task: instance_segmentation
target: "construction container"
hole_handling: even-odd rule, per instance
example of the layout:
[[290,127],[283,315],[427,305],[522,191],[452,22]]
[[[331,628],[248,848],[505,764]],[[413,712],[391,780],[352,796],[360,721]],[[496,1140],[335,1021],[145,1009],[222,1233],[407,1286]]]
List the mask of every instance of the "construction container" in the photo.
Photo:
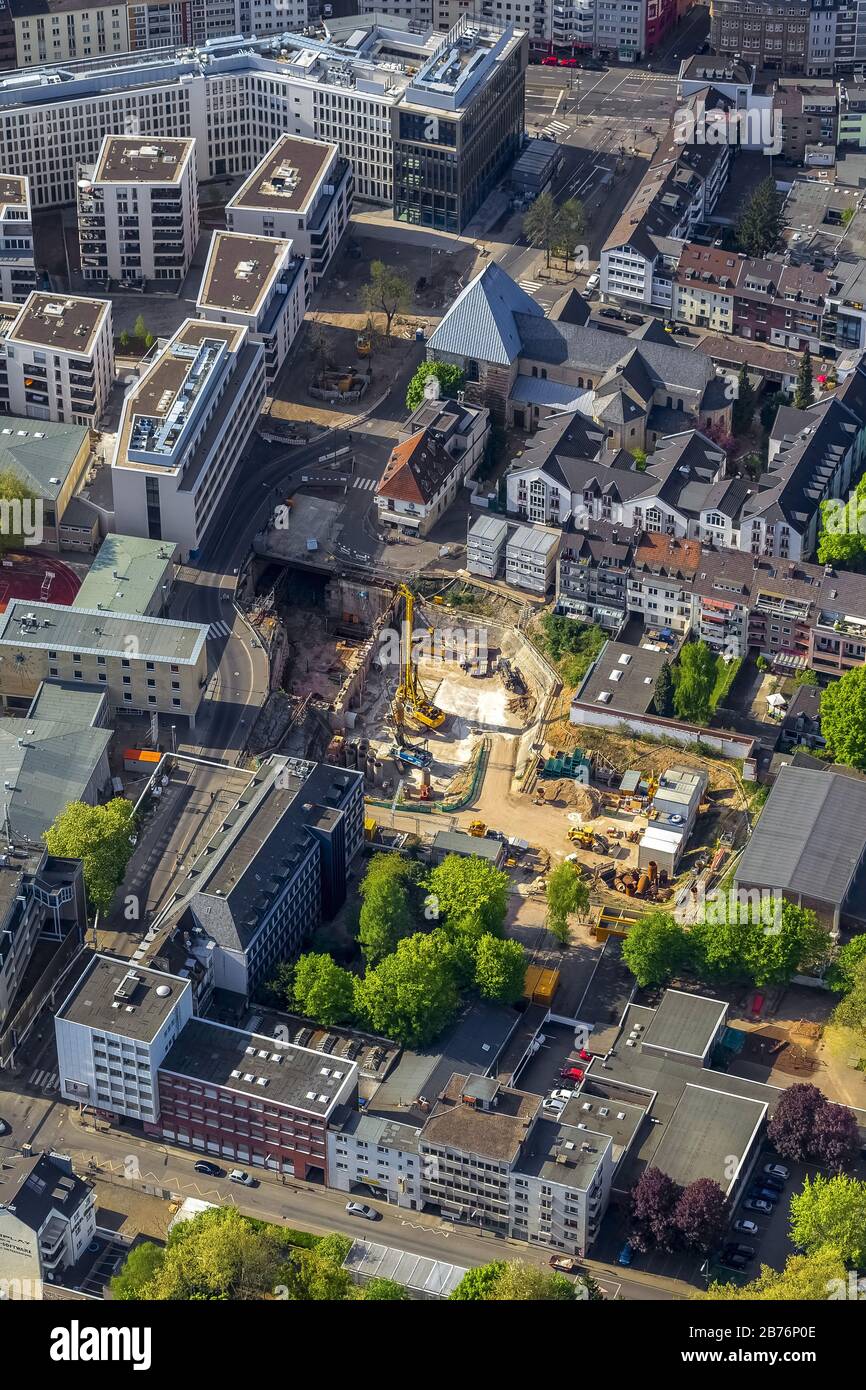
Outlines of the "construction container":
[[366,842],[370,843],[376,840],[378,828],[377,821],[371,817],[367,817],[364,821],[364,837]]
[[152,772],[161,760],[162,755],[158,750],[136,749],[126,749],[124,753],[124,770],[132,772]]
[[524,997],[532,1003],[548,1006],[552,1003],[559,982],[560,972],[556,969],[547,969],[537,966],[529,965],[526,970],[524,990]]

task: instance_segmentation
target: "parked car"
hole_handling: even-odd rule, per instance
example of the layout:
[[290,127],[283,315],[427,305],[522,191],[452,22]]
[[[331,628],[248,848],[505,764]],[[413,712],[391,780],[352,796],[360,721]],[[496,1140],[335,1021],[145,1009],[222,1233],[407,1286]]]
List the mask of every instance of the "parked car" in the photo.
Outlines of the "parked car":
[[578,1054],[579,1058],[584,1061],[590,1061],[592,1057],[592,1053],[582,1046]]
[[546,1097],[543,1102],[543,1108],[556,1114],[561,1114],[564,1110],[566,1105],[565,1101],[554,1099],[551,1097]]
[[764,1187],[782,1194],[785,1189],[785,1184],[782,1179],[775,1176],[767,1175],[760,1175],[760,1184]]
[[774,1207],[781,1199],[782,1194],[774,1189],[762,1185],[751,1190],[750,1195],[769,1202]]
[[673,324],[672,329],[673,333],[680,336],[690,337],[692,336],[691,331],[686,325],[680,324]]
[[249,1187],[254,1187],[258,1185],[258,1180],[254,1178],[248,1173],[243,1170],[233,1169],[228,1173],[229,1181]]
[[583,1070],[575,1066],[566,1066],[560,1070],[559,1074],[561,1078],[570,1080],[581,1081],[585,1074]]
[[381,1213],[375,1209],[366,1204],[353,1201],[349,1201],[345,1207],[346,1213],[373,1221],[381,1220]]
[[738,1272],[744,1270],[747,1262],[743,1257],[736,1255],[725,1256],[723,1255],[720,1260],[721,1267]]
[[643,317],[640,315],[632,313],[625,314],[625,320],[628,324],[637,325],[642,325],[644,321]]
[[573,1098],[574,1093],[573,1089],[558,1088],[551,1091],[550,1096],[551,1100],[560,1101],[566,1103]]
[[629,1266],[633,1263],[634,1252],[629,1242],[626,1242],[617,1255],[617,1263],[621,1266]]
[[557,66],[558,62],[557,58],[552,55],[547,55],[542,60],[542,65],[547,66]]
[[748,1219],[741,1219],[734,1222],[733,1229],[738,1232],[754,1236],[759,1235],[759,1228],[755,1222]]
[[564,1255],[552,1255],[549,1259],[549,1266],[556,1271],[575,1274],[582,1270],[582,1265],[575,1257]]
[[623,319],[623,315],[621,311],[615,308],[607,307],[600,310],[600,316],[610,319],[621,320]]
[[598,272],[593,272],[588,278],[585,287],[587,291],[593,291],[598,288],[600,281],[600,276]]
[[569,67],[577,67],[579,66],[577,58],[571,57],[567,57],[558,59],[558,66]]
[[748,1198],[743,1205],[745,1210],[767,1215],[771,1215],[773,1211],[772,1205],[768,1202],[759,1198]]
[[213,1177],[221,1177],[225,1176],[225,1170],[216,1164],[205,1160],[199,1160],[194,1165],[194,1171]]
[[723,1250],[723,1255],[736,1255],[741,1257],[748,1261],[755,1257],[755,1248],[745,1244],[734,1242],[726,1245]]
[[763,1173],[768,1176],[773,1176],[779,1179],[786,1180],[790,1177],[789,1169],[783,1165],[778,1163],[767,1163],[763,1169]]
[[583,68],[587,70],[594,71],[603,72],[607,70],[606,66],[601,62],[592,58],[587,58],[582,61]]

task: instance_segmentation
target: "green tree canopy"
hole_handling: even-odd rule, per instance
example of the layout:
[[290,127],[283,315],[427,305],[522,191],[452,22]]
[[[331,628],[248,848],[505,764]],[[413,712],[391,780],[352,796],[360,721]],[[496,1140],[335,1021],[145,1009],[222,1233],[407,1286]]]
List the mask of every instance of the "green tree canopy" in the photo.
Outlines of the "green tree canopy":
[[481,997],[509,1005],[515,1004],[523,995],[527,962],[523,948],[517,940],[498,938],[486,933],[478,941],[475,950],[475,985]]
[[823,1248],[830,1247],[839,1253],[845,1264],[854,1269],[866,1268],[866,1183],[844,1175],[826,1177],[819,1174],[813,1178],[806,1176],[802,1190],[791,1197],[791,1240],[809,1255],[814,1255]]
[[841,948],[826,973],[826,982],[833,989],[842,992],[847,992],[856,986],[866,963],[866,934],[861,934],[854,937]]
[[677,717],[686,722],[702,725],[710,718],[711,702],[716,676],[716,657],[705,642],[699,641],[686,644],[681,650],[677,671],[674,705]]
[[857,571],[866,570],[866,476],[863,476],[847,500],[832,498],[820,503],[820,516],[821,524],[818,540],[818,561],[822,563]]
[[354,1001],[355,977],[348,971],[340,967],[329,954],[309,952],[301,956],[295,964],[294,981],[294,1005],[300,1012],[324,1025],[329,1026],[351,1020],[354,1016]]
[[109,911],[115,892],[121,883],[133,848],[132,840],[135,824],[133,804],[124,798],[114,798],[103,805],[91,806],[81,802],[70,802],[60,813],[43,837],[50,854],[82,860],[85,884],[90,904],[103,915]]
[[406,395],[406,409],[413,412],[424,401],[426,384],[432,380],[438,383],[438,393],[442,398],[455,397],[465,384],[465,375],[462,369],[455,363],[429,361],[421,364],[410,379]]
[[392,1280],[385,1278],[375,1278],[368,1281],[363,1290],[363,1301],[410,1301],[410,1294],[406,1288]]
[[415,924],[420,873],[417,863],[397,854],[379,853],[373,855],[359,889],[362,904],[360,913],[358,939],[367,964],[375,965],[385,956],[393,952],[399,940],[411,934]]
[[402,272],[389,266],[381,260],[371,262],[369,282],[361,288],[362,305],[371,313],[378,312],[385,316],[385,335],[390,335],[393,319],[397,314],[408,312],[412,299],[412,294],[410,284]]
[[569,918],[573,915],[583,915],[588,911],[590,903],[589,889],[572,862],[565,861],[552,870],[548,876],[546,888],[547,912],[547,926],[562,947],[567,945],[570,938]]
[[862,770],[866,769],[866,667],[862,666],[847,671],[822,692],[820,704],[821,729],[830,755],[834,761]]
[[734,402],[732,414],[732,426],[735,435],[743,434],[748,430],[752,422],[756,401],[756,394],[751,382],[747,366],[743,363],[737,378],[737,394]]
[[771,430],[778,412],[781,407],[789,404],[789,399],[787,393],[783,391],[775,391],[764,396],[760,411],[760,421],[763,428],[768,434]]
[[585,233],[586,219],[582,202],[570,197],[559,206],[555,220],[553,252],[567,264],[574,255],[576,249]]
[[536,245],[546,252],[546,265],[550,266],[551,255],[557,243],[557,206],[550,192],[542,192],[531,205],[524,217],[522,227],[523,234],[529,243]]
[[695,1300],[718,1301],[825,1301],[832,1296],[833,1287],[845,1288],[847,1281],[847,1271],[839,1252],[829,1247],[824,1247],[812,1255],[797,1255],[789,1257],[782,1272],[763,1265],[760,1274],[755,1280],[740,1287],[732,1284],[711,1284],[707,1291],[691,1295]]
[[428,934],[418,933],[399,942],[396,951],[382,960],[377,967],[367,970],[364,979],[356,981],[355,994],[356,1010],[372,1030],[409,1046],[422,1046],[435,1039],[456,1016],[461,1001],[457,979],[458,967],[455,948],[443,930],[437,929]]
[[132,332],[134,337],[142,342],[145,340],[148,331],[142,312],[136,318]]
[[815,399],[811,355],[808,344],[800,357],[794,395],[794,406],[799,409],[805,409],[812,405]]
[[250,1300],[272,1295],[276,1286],[285,1282],[284,1273],[293,1253],[286,1235],[280,1228],[248,1219],[231,1206],[207,1209],[189,1222],[180,1222],[170,1231],[166,1248],[139,1246],[112,1282],[112,1293],[121,1299],[151,1301]]
[[502,936],[510,883],[508,875],[487,861],[475,856],[466,857],[453,854],[448,856],[427,876],[428,910],[442,922],[450,935],[462,934],[476,939],[486,934]]
[[674,711],[673,701],[674,691],[674,684],[669,663],[666,661],[661,668],[656,680],[654,694],[654,703],[657,714],[665,718],[672,718]]
[[505,1268],[505,1261],[494,1261],[487,1264],[469,1268],[450,1295],[450,1300],[463,1301],[486,1301],[495,1287]]
[[739,249],[749,256],[762,257],[776,249],[780,243],[783,226],[782,210],[783,201],[776,188],[775,179],[769,175],[756,188],[742,209],[735,233]]
[[450,1296],[452,1300],[467,1301],[575,1301],[580,1298],[593,1297],[588,1285],[593,1284],[599,1297],[600,1292],[592,1280],[587,1280],[587,1290],[558,1272],[551,1273],[541,1267],[523,1260],[517,1259],[509,1261],[495,1261],[485,1265],[469,1269]]
[[656,986],[668,983],[684,966],[690,958],[690,948],[688,934],[668,912],[658,909],[648,913],[635,923],[624,940],[622,952],[623,959],[641,987]]
[[111,1280],[112,1299],[124,1301],[138,1300],[143,1296],[141,1291],[157,1280],[165,1258],[165,1248],[152,1242],[144,1242],[131,1248],[120,1271]]

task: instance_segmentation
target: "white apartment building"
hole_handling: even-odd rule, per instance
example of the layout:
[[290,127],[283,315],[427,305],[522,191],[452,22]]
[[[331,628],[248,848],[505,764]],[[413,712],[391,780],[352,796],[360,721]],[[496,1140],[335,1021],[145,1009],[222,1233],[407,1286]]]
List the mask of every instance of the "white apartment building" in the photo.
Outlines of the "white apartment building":
[[114,378],[114,355],[111,304],[106,300],[32,292],[12,322],[4,326],[0,340],[0,407],[12,414],[67,424],[96,426],[104,411]]
[[561,533],[539,527],[520,526],[516,528],[506,543],[505,554],[505,576],[506,582],[540,595],[546,594],[554,580]]
[[78,183],[78,221],[82,272],[85,279],[125,283],[168,282],[180,284],[188,271],[199,234],[197,177],[194,139],[149,141],[139,138],[106,134],[95,167],[82,170]]
[[507,523],[501,518],[490,515],[482,515],[469,527],[467,539],[467,568],[471,574],[490,579],[497,578],[502,564],[508,532]]
[[191,0],[128,0],[129,49],[134,50],[201,44],[215,38],[237,35],[267,35],[305,27],[308,21],[308,0]]
[[61,1097],[118,1117],[155,1123],[159,1113],[157,1071],[185,1023],[192,1017],[192,987],[186,979],[97,954],[57,1011],[54,1021]]
[[115,0],[109,4],[94,3],[90,0],[8,0],[15,34],[16,63],[19,68],[26,68],[45,63],[64,63],[127,52],[129,48],[129,32],[125,0]]
[[75,1174],[70,1157],[52,1152],[18,1154],[4,1151],[3,1177],[0,1198],[0,1301],[41,1300],[48,1282],[63,1282],[63,1273],[77,1262],[92,1241],[96,1228],[96,1198],[94,1185]]
[[303,321],[309,300],[310,274],[307,259],[294,255],[291,241],[274,237],[257,237],[236,233],[218,231],[213,233],[197,302],[199,316],[209,321],[246,327],[250,341],[261,343],[264,350],[266,378],[269,388],[276,378]]
[[119,532],[176,542],[185,561],[195,555],[254,428],[265,396],[265,353],[261,343],[251,341],[246,327],[188,319],[164,348],[145,364],[142,375],[125,397],[112,462],[112,477],[116,527]]
[[366,1187],[370,1192],[400,1207],[417,1210],[422,1207],[421,1186],[422,1165],[419,1150],[420,1129],[377,1116],[353,1111],[338,1129],[329,1129],[327,1133],[327,1169],[329,1186],[348,1194],[357,1192],[358,1187]]
[[[394,125],[397,111],[411,100],[413,117],[429,112],[438,118],[448,111],[457,125],[485,102],[491,85],[506,78],[520,89],[526,40],[523,34],[485,30],[472,49],[460,49],[467,61],[476,58],[472,71],[465,65],[456,85],[419,83],[419,73],[430,62],[434,36],[409,30],[404,21],[394,20],[386,27],[356,17],[342,22],[341,45],[294,34],[284,39],[212,40],[202,52],[185,48],[174,55],[120,58],[109,67],[88,65],[63,78],[50,68],[0,79],[0,168],[29,177],[34,208],[74,202],[79,166],[95,166],[105,134],[132,134],[149,139],[195,138],[199,180],[233,177],[249,173],[283,134],[335,143],[351,168],[357,197],[390,206],[394,197]],[[344,44],[357,33],[350,58]]]
[[23,303],[36,286],[36,272],[28,180],[20,176],[0,175],[0,301],[7,303]]
[[229,230],[261,237],[273,236],[291,240],[296,253],[309,259],[314,286],[324,273],[348,224],[352,208],[353,179],[348,161],[340,156],[338,145],[287,135],[278,140],[227,205],[226,224]]

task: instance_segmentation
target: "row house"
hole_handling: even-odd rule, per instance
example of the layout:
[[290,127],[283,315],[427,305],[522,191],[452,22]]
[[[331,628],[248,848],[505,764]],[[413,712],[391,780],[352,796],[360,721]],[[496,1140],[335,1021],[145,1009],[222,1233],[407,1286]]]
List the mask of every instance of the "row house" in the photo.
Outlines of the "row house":
[[576,531],[565,536],[558,560],[556,598],[557,612],[596,624],[614,635],[625,621],[628,609],[627,584],[634,551],[640,535],[603,522],[597,522],[585,531]]
[[807,347],[817,353],[824,338],[823,317],[830,290],[830,276],[806,266],[790,266],[779,258],[755,259],[719,248],[690,243],[683,245],[675,273],[671,317],[677,321],[799,351]]
[[740,58],[760,69],[768,68],[791,73],[803,73],[807,70],[811,0],[713,0],[711,7],[710,44],[716,54]]
[[831,81],[805,83],[801,81],[780,80],[775,86],[772,102],[773,115],[781,133],[781,154],[784,160],[813,167],[827,166],[835,163],[839,103],[835,84]]
[[627,584],[627,600],[629,613],[639,613],[648,626],[668,628],[685,637],[692,625],[692,608],[691,587],[700,564],[701,547],[698,541],[678,539],[645,532],[636,546]]

